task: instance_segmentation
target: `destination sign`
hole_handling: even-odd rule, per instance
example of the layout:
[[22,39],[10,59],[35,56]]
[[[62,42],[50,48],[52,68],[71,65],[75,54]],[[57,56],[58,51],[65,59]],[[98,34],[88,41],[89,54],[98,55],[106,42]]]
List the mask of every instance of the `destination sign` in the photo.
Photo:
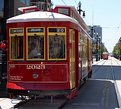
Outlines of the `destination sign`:
[[65,28],[49,28],[49,32],[58,32],[65,33]]
[[44,32],[44,28],[28,28],[28,33],[33,33],[40,32]]
[[15,28],[17,29],[12,29],[10,30],[10,34],[14,34],[23,33],[23,29],[21,28]]
[[58,13],[69,15],[69,9],[58,8]]

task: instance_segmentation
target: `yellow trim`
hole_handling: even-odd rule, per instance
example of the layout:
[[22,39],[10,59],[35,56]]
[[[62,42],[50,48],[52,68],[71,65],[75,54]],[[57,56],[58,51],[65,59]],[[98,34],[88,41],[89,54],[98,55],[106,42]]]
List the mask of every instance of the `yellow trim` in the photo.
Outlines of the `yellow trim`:
[[[27,36],[31,36],[35,34],[38,35],[44,35],[45,33],[45,28],[46,27],[26,27],[26,33]],[[28,31],[28,29],[32,29],[33,28],[39,28],[37,29],[43,28],[44,30],[43,32],[36,32],[28,33],[27,29]]]
[[[24,33],[24,28],[9,28],[9,42],[10,40],[9,47],[10,52],[9,55],[9,59],[12,60],[24,60]],[[11,53],[11,38],[15,36],[19,37],[22,36],[23,38],[23,58],[17,59],[12,59],[11,56],[12,56]],[[12,35],[10,31],[14,29],[22,29],[23,31],[22,33],[17,33],[13,34]]]
[[[48,43],[47,47],[48,49],[47,50],[48,54],[47,59],[50,60],[55,60],[53,61],[58,60],[66,60],[67,58],[67,50],[66,39],[67,35],[66,37],[66,30],[67,32],[66,27],[48,27],[47,30],[47,34],[48,32],[47,37],[47,45]],[[63,35],[65,39],[65,58],[55,58],[53,59],[49,58],[49,39],[50,35],[55,35],[55,34],[59,35]],[[49,28],[64,28],[65,30],[65,32],[61,33],[63,32],[49,32]]]
[[76,78],[75,65],[75,31],[72,29],[70,29],[70,42],[72,45],[72,47],[69,52],[70,54],[70,89],[71,89],[75,88],[76,82]]
[[37,35],[44,35],[44,33],[27,33],[28,36],[32,36],[36,34]]
[[[66,34],[66,27],[48,27],[47,30],[48,28],[48,33],[55,34],[55,33],[59,33]],[[64,28],[65,30],[65,32],[49,32],[49,28]]]
[[[9,37],[10,36],[15,36],[15,35],[19,36],[23,36],[24,35],[24,29],[25,28],[9,28]],[[10,30],[11,31],[12,30],[16,30],[14,29],[18,30],[16,29],[22,29],[23,31],[22,33],[17,33],[11,34]]]
[[[45,32],[45,27],[27,27],[26,29],[26,60],[35,60],[33,61],[38,60],[45,60]],[[28,37],[32,37],[34,34],[35,36],[35,34],[39,36],[40,38],[42,34],[44,37],[44,58],[42,59],[39,58],[35,59],[36,58],[32,59],[28,59]],[[28,30],[30,28],[43,28],[44,30],[43,32],[38,32],[28,33],[27,29]]]

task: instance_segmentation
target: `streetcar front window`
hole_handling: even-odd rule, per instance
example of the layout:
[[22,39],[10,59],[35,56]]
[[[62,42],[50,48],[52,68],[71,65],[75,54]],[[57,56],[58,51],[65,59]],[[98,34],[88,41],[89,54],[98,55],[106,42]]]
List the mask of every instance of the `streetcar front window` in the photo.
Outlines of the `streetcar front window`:
[[42,35],[38,36],[40,35],[36,35],[32,36],[28,36],[28,59],[44,59],[44,36]]
[[26,54],[27,60],[44,60],[44,56],[45,58],[44,53],[44,41],[45,31],[44,33],[45,29],[42,27],[30,27],[26,28],[26,36],[27,40],[26,45],[27,43],[26,48],[27,53]]
[[11,38],[11,56],[10,54],[11,58],[12,59],[22,59],[23,57],[23,36],[14,36],[12,37]]
[[23,49],[24,49],[23,45],[24,47],[23,35],[24,37],[24,29],[22,28],[10,28],[9,32],[9,36],[10,40],[9,39],[10,43],[10,50],[9,48],[10,52],[9,51],[10,54],[9,56],[10,60],[23,60],[24,58]]
[[49,27],[48,30],[48,54],[49,52],[48,56],[48,60],[65,60],[66,58],[66,51],[65,53],[66,49],[66,28],[64,27]]
[[50,35],[49,38],[49,59],[64,59],[65,57],[65,37],[62,35]]

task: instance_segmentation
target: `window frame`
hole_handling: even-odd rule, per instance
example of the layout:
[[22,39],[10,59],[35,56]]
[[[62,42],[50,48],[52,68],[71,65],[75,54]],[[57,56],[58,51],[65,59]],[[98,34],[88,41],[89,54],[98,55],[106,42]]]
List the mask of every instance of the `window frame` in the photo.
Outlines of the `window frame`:
[[[45,56],[46,58],[45,53],[45,43],[46,45],[45,40],[45,27],[26,27],[26,60],[29,61],[36,61],[45,60]],[[31,36],[36,35],[40,37],[43,35],[44,37],[44,58],[40,59],[42,58],[37,58],[29,59],[28,56],[28,37],[33,37]],[[34,28],[32,29],[36,28],[40,29],[38,28],[43,28],[43,32],[36,32],[28,33],[28,31],[27,30],[31,28],[31,29]]]
[[[15,60],[16,61],[21,60],[19,61],[24,60],[24,49],[25,51],[24,44],[25,46],[24,41],[25,41],[24,38],[24,28],[22,27],[18,28],[9,28],[9,60]],[[11,58],[12,56],[11,51],[12,53],[11,49],[12,51],[11,44],[11,38],[13,37],[17,36],[15,37],[21,37],[22,35],[23,39],[23,58],[16,59],[14,58],[15,59]],[[19,33],[20,32],[16,33],[11,33],[11,30],[18,30],[16,29],[21,29],[23,31]]]
[[[47,30],[47,34],[48,32],[47,37],[47,49],[48,47],[47,52],[47,60],[51,61],[55,61],[66,60],[67,58],[67,49],[66,38],[67,40],[66,31],[66,27],[48,27]],[[58,35],[58,37],[61,36],[63,36],[65,40],[64,43],[65,41],[65,57],[63,58],[49,58],[49,54],[50,56],[49,51],[49,37],[53,36],[51,35],[55,36],[53,35]],[[65,32],[49,32],[49,28],[64,28],[65,30]]]

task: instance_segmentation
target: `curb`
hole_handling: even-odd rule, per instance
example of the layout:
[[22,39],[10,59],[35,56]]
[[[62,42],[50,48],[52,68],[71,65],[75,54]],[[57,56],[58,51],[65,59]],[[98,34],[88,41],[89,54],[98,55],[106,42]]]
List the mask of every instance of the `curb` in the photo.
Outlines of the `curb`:
[[119,108],[116,109],[121,109],[121,96],[119,92],[118,87],[116,80],[115,79],[114,84],[116,90],[117,100],[118,100]]

